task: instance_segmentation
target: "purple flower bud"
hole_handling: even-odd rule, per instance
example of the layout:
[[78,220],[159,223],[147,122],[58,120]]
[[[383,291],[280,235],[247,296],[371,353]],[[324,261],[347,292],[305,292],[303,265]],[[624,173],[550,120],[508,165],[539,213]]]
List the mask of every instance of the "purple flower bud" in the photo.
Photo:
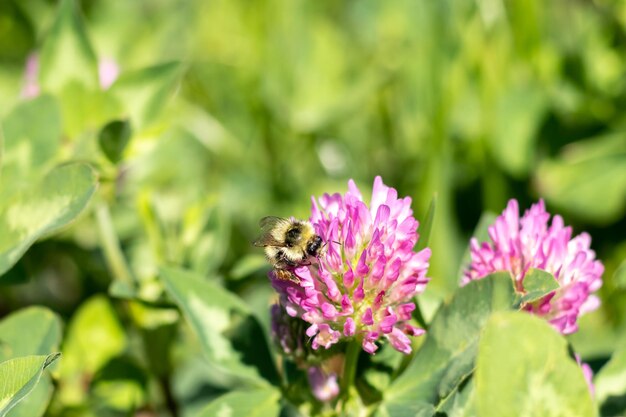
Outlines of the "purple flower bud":
[[339,386],[337,380],[337,375],[334,373],[326,374],[320,367],[314,366],[308,369],[307,373],[310,386],[313,394],[319,401],[326,402],[330,401],[336,397],[339,393]]

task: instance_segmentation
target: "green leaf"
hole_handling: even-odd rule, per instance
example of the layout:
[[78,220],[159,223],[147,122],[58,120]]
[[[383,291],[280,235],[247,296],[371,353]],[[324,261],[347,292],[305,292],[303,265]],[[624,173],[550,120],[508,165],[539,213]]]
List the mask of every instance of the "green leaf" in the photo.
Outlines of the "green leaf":
[[65,406],[73,406],[82,404],[86,401],[87,395],[85,380],[90,379],[112,359],[122,354],[128,343],[127,337],[114,309],[109,299],[102,295],[97,295],[85,301],[76,311],[69,324],[62,350],[64,354],[64,359],[59,370],[61,382],[56,396]]
[[41,50],[39,79],[43,91],[48,91],[58,93],[71,83],[80,84],[94,90],[99,88],[97,59],[89,41],[76,2],[72,0],[62,0],[59,4],[56,18],[50,31],[46,38]]
[[525,274],[523,282],[523,286],[526,293],[521,298],[520,303],[530,303],[538,300],[553,291],[559,288],[559,284],[552,274],[543,270],[532,268]]
[[[33,306],[15,312],[4,318],[0,323],[0,340],[9,347],[4,355],[0,353],[0,360],[8,359],[12,357],[32,355],[46,355],[58,350],[61,339],[61,321],[57,314],[48,309],[43,307]],[[23,330],[28,328],[28,333]],[[9,356],[3,356],[8,353]]]
[[488,318],[494,311],[507,310],[512,308],[516,297],[509,273],[496,273],[479,280],[473,281],[457,290],[451,301],[443,306],[434,318],[424,343],[404,372],[394,381],[386,392],[381,412],[391,416],[406,416],[405,408],[424,403],[436,405],[454,391],[458,385],[466,379],[473,369],[478,340],[481,330]]
[[593,416],[597,414],[581,369],[574,359],[570,356],[566,340],[544,320],[523,312],[500,312],[493,315],[486,324],[479,343],[479,350],[475,375],[477,414],[482,417],[533,416],[541,417],[574,416]]
[[473,378],[469,378],[466,383],[460,384],[455,391],[443,401],[438,408],[437,411],[447,417],[476,417],[475,402],[475,386]]
[[[42,307],[29,307],[13,313],[3,319],[0,323],[0,339],[5,347],[0,353],[0,361],[20,356],[33,355],[45,355],[58,351],[61,338],[61,320],[54,312]],[[52,396],[53,388],[49,375],[43,375],[40,381],[30,394],[9,411],[8,417],[38,417],[43,415]],[[28,328],[28,332],[23,331]]]
[[183,312],[188,322],[199,338],[207,359],[217,372],[223,372],[226,381],[230,378],[238,379],[253,386],[266,386],[268,381],[276,382],[278,378],[263,331],[248,307],[241,299],[210,281],[188,271],[178,269],[162,268],[160,276],[168,293],[176,302]]
[[56,353],[47,355],[26,356],[12,359],[0,363],[0,395],[0,417],[5,417],[10,410],[30,393],[31,393],[41,378],[43,371],[59,357],[61,353]]
[[112,86],[110,92],[121,104],[134,127],[140,129],[153,122],[167,102],[169,97],[173,94],[174,88],[180,76],[180,64],[173,62],[151,67],[122,75]]
[[48,407],[54,391],[54,387],[49,374],[48,373],[44,373],[38,383],[29,394],[18,403],[7,413],[6,417],[39,417],[44,415]]
[[626,206],[626,133],[617,134],[583,141],[568,146],[559,158],[546,161],[539,166],[536,175],[540,194],[544,195],[548,202],[565,211],[571,213],[598,224],[607,224],[617,220],[621,217]]
[[123,152],[127,145],[131,137],[131,127],[129,121],[125,120],[117,120],[109,123],[103,127],[98,136],[101,149],[109,161],[115,164],[121,160]]
[[18,104],[3,121],[4,137],[4,148],[5,154],[3,170],[3,187],[20,187],[39,175],[44,170],[48,169],[56,156],[60,145],[62,130],[60,109],[56,100],[52,96],[44,95],[31,100]]
[[203,410],[199,413],[198,417],[222,417],[226,416],[233,417],[267,417],[278,416],[280,412],[280,406],[279,402],[280,396],[280,392],[274,389],[266,389],[268,388],[251,391],[237,391],[226,394],[213,401]]
[[611,416],[624,415],[626,412],[626,345],[615,351],[611,357],[610,361],[599,371],[594,380],[596,400],[600,405],[602,416]]
[[4,197],[0,203],[0,274],[5,272],[14,265],[28,248],[38,239],[44,235],[52,233],[63,227],[76,218],[85,208],[96,190],[97,184],[95,173],[88,165],[81,163],[72,163],[55,168],[40,182],[32,185],[7,201]]
[[75,313],[69,324],[63,347],[65,357],[61,369],[62,376],[77,372],[93,374],[114,357],[122,353],[127,343],[126,336],[123,328],[111,303],[105,296],[97,295],[84,302]]

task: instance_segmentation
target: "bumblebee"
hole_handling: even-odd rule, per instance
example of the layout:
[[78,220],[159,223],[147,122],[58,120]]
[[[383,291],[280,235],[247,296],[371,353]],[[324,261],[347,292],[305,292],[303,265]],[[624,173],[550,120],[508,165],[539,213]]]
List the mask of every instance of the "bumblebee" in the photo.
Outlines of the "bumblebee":
[[254,242],[254,246],[264,247],[266,256],[273,267],[278,278],[284,280],[299,281],[293,273],[294,268],[304,265],[310,265],[310,260],[324,254],[325,245],[321,237],[317,235],[311,223],[306,221],[269,216],[261,219],[259,224],[263,231],[261,236]]

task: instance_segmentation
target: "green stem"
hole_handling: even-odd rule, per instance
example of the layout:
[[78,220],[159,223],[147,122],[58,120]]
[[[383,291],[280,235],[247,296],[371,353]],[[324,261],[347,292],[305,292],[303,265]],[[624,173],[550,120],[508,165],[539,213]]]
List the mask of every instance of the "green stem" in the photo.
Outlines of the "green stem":
[[100,237],[102,247],[107,264],[114,278],[131,286],[134,286],[134,280],[122,252],[112,221],[108,205],[102,201],[97,207],[95,211]]
[[348,398],[350,389],[354,384],[358,360],[361,349],[361,344],[356,340],[349,343],[345,354],[343,374],[341,381],[341,394],[345,400]]

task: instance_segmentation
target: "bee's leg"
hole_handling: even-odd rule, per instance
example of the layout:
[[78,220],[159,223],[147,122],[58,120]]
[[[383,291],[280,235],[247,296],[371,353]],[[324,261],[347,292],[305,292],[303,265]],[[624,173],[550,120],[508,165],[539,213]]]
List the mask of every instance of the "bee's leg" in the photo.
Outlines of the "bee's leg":
[[301,279],[294,270],[292,271],[291,272],[291,276],[290,280],[295,283],[298,284],[302,283],[301,282]]
[[289,271],[285,269],[276,268],[275,270],[275,274],[278,279],[286,281],[287,280],[291,280],[293,274]]

